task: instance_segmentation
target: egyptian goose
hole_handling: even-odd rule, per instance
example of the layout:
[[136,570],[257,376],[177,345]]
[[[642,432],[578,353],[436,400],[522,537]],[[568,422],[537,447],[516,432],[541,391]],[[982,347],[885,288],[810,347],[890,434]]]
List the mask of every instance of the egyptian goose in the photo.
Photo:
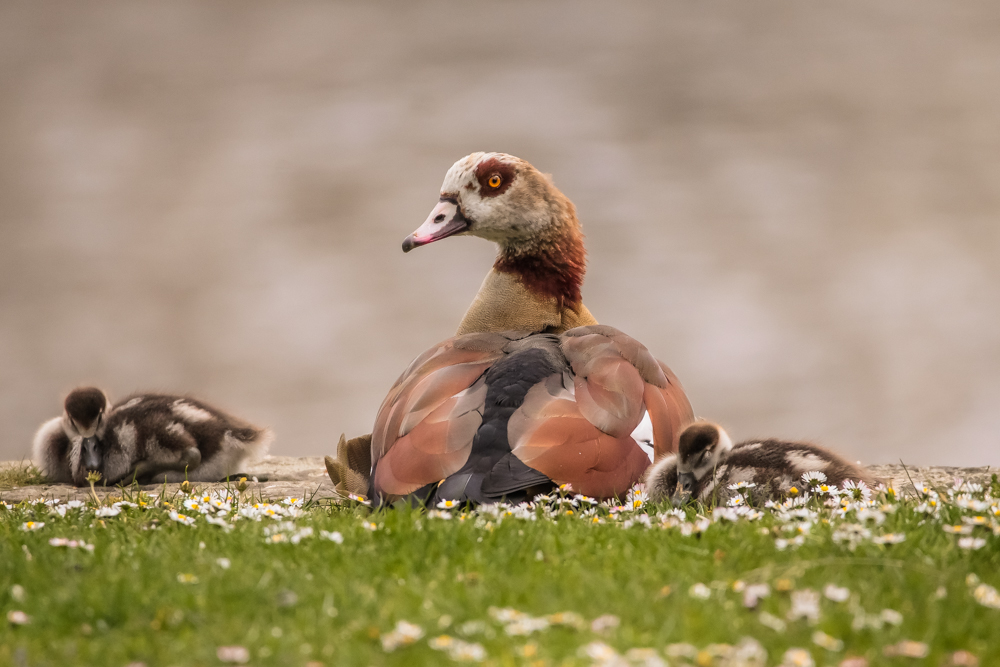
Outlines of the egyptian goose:
[[[677,453],[659,460],[648,470],[646,484],[651,500],[657,501],[669,499],[677,504],[693,498],[704,502],[712,500],[724,504],[738,493],[748,492],[756,502],[787,496],[793,487],[804,491],[810,484],[804,475],[822,485],[842,487],[847,481],[862,482],[872,487],[875,480],[864,468],[850,463],[831,451],[810,443],[775,440],[750,440],[734,445],[730,437],[720,425],[700,420],[681,431]],[[742,482],[751,485],[745,489],[729,489]]]
[[105,393],[94,386],[74,389],[64,401],[64,414],[43,424],[36,433],[33,444],[33,460],[50,481],[85,485],[88,471],[101,473],[103,483],[166,481],[217,481],[236,474],[244,464],[265,454],[273,438],[270,430],[257,428],[202,401],[187,397],[156,394],[135,394],[112,406]]
[[455,235],[477,236],[498,244],[497,258],[459,327],[456,336],[432,347],[414,360],[391,389],[378,412],[371,442],[369,494],[382,504],[402,498],[427,503],[445,499],[480,502],[529,497],[536,491],[568,483],[579,493],[603,499],[623,494],[641,478],[651,459],[631,434],[648,414],[656,457],[675,451],[679,430],[693,419],[691,407],[676,377],[638,342],[610,326],[600,326],[582,302],[581,290],[586,265],[583,238],[573,204],[542,174],[524,160],[502,153],[475,153],[456,162],[446,174],[438,202],[424,223],[402,243],[404,252]]

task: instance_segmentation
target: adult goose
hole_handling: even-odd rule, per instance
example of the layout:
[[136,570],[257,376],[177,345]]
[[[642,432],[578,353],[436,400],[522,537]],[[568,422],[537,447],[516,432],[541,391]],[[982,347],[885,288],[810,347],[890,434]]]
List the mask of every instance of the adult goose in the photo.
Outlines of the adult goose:
[[499,245],[497,259],[454,336],[416,357],[395,383],[379,409],[371,441],[369,494],[381,504],[402,498],[432,503],[445,499],[479,502],[520,499],[556,484],[570,484],[576,492],[602,499],[622,495],[642,477],[652,458],[632,434],[648,414],[656,457],[675,451],[679,433],[693,418],[690,405],[675,375],[635,340],[610,326],[601,326],[582,303],[581,290],[586,265],[583,238],[573,204],[545,176],[524,160],[501,153],[474,153],[456,162],[446,174],[438,202],[424,223],[402,243],[404,252],[455,235],[476,235]]

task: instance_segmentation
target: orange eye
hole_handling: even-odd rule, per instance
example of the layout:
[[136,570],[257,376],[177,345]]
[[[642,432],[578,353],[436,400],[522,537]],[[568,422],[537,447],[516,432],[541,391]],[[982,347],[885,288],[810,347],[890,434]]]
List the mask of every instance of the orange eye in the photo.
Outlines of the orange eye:
[[488,181],[488,185],[492,188],[498,188],[501,184],[502,180],[499,174],[493,174]]

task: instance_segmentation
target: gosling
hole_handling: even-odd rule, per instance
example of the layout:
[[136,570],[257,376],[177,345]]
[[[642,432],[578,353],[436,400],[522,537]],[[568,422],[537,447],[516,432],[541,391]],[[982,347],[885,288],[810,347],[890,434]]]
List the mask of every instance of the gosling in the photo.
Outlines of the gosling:
[[51,482],[86,485],[89,472],[99,472],[103,484],[191,481],[217,481],[236,475],[242,466],[265,455],[273,439],[272,431],[253,426],[203,401],[187,397],[157,394],[135,394],[112,406],[106,394],[95,386],[74,389],[65,399],[63,415],[48,421],[39,428],[33,440],[33,461]]
[[862,482],[871,487],[876,482],[869,472],[832,452],[811,443],[782,441],[774,439],[744,441],[735,445],[722,426],[706,421],[699,421],[687,427],[680,435],[677,454],[665,457],[651,466],[647,474],[646,485],[652,501],[669,499],[676,505],[692,499],[725,504],[738,492],[728,487],[741,482],[753,484],[749,489],[751,501],[758,505],[769,499],[777,500],[788,495],[793,487],[801,487],[804,473],[821,473],[824,484],[841,487],[847,481]]

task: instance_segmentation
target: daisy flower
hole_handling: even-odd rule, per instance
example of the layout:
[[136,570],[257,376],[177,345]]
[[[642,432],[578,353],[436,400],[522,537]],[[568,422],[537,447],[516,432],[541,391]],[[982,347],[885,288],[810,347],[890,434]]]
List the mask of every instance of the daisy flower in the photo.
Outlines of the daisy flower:
[[499,623],[510,623],[528,617],[528,615],[518,610],[511,608],[505,608],[489,607],[488,612],[489,616]]
[[638,486],[634,487],[628,492],[626,500],[626,505],[632,509],[639,509],[647,502],[649,497],[647,492],[642,488]]
[[781,633],[785,631],[787,627],[786,623],[779,618],[765,611],[763,611],[758,614],[757,618],[760,623],[776,632]]
[[904,619],[903,615],[898,611],[891,609],[883,609],[880,613],[879,618],[885,623],[895,626],[900,626]]
[[424,630],[419,626],[400,620],[392,631],[381,636],[381,641],[384,651],[389,652],[393,651],[401,646],[410,645],[422,638],[424,634]]
[[454,646],[457,640],[449,635],[439,635],[441,636],[434,637],[428,640],[428,647],[434,650],[446,650]]
[[708,586],[700,582],[691,586],[689,590],[689,595],[694,598],[699,599],[708,599],[711,595],[711,591]]
[[614,664],[618,656],[617,652],[613,648],[602,642],[596,641],[583,646],[579,650],[580,656],[593,660],[595,664]]
[[868,500],[871,495],[871,489],[862,481],[846,480],[841,487],[845,494],[850,496],[857,500]]
[[808,650],[800,648],[789,648],[784,655],[780,667],[815,667],[815,662]]
[[65,538],[51,538],[49,541],[50,546],[57,547],[64,547],[73,549],[78,548],[83,549],[89,552],[94,552],[94,546],[82,540],[72,540]]
[[808,471],[801,476],[802,481],[811,486],[817,486],[828,480],[825,474],[819,471]]
[[986,540],[983,538],[963,537],[958,540],[958,546],[963,549],[970,550],[978,550],[986,545]]
[[829,635],[821,631],[817,631],[813,633],[812,638],[813,643],[820,647],[830,651],[841,651],[844,647],[844,642]]
[[985,584],[980,584],[973,590],[973,597],[980,605],[996,609],[1000,609],[1000,593],[992,586]]
[[791,595],[791,603],[792,607],[788,613],[789,620],[795,620],[803,617],[813,623],[819,620],[820,610],[820,594],[810,589],[799,590],[793,591]]
[[579,613],[571,612],[559,612],[549,615],[546,619],[553,625],[558,625],[571,627],[583,630],[587,625],[585,620]]
[[989,521],[986,517],[982,516],[974,516],[972,517],[962,517],[963,523],[973,526],[985,526],[989,525]]
[[46,524],[43,522],[28,521],[22,524],[21,529],[22,531],[29,532],[41,529]]
[[215,525],[221,528],[226,532],[228,532],[233,529],[233,525],[222,518],[217,517],[219,516],[205,515],[205,521],[210,524]]
[[756,608],[760,599],[770,596],[770,586],[764,582],[759,584],[753,584],[746,586],[743,592],[743,603],[746,608]]
[[25,625],[30,623],[30,617],[22,611],[16,610],[12,610],[7,613],[6,617],[9,623],[13,625]]
[[217,657],[220,662],[224,662],[240,664],[244,664],[250,660],[250,653],[248,649],[242,646],[220,646],[217,650]]
[[920,642],[909,640],[904,640],[892,645],[885,646],[883,650],[883,654],[889,657],[898,656],[916,658],[925,658],[929,653],[929,648],[927,644]]
[[848,600],[850,596],[850,590],[845,587],[839,587],[831,583],[824,588],[823,594],[828,599],[835,602],[844,602]]
[[545,618],[538,618],[526,616],[504,626],[505,633],[511,636],[524,636],[529,635],[535,632],[546,630],[549,626],[549,621]]
[[609,614],[605,614],[593,620],[591,624],[591,631],[598,633],[603,633],[618,627],[620,624],[620,620],[617,616]]
[[439,509],[451,509],[459,507],[461,505],[460,501],[455,500],[451,499],[446,499],[441,501],[435,506]]
[[169,518],[175,521],[184,525],[190,526],[195,523],[195,519],[186,515],[174,511],[169,512]]
[[345,541],[341,533],[337,531],[331,531],[320,530],[320,537],[328,540],[333,542],[337,544],[341,544]]
[[194,499],[189,499],[184,501],[183,506],[188,510],[194,512],[206,513],[209,509],[208,506],[201,503]]

